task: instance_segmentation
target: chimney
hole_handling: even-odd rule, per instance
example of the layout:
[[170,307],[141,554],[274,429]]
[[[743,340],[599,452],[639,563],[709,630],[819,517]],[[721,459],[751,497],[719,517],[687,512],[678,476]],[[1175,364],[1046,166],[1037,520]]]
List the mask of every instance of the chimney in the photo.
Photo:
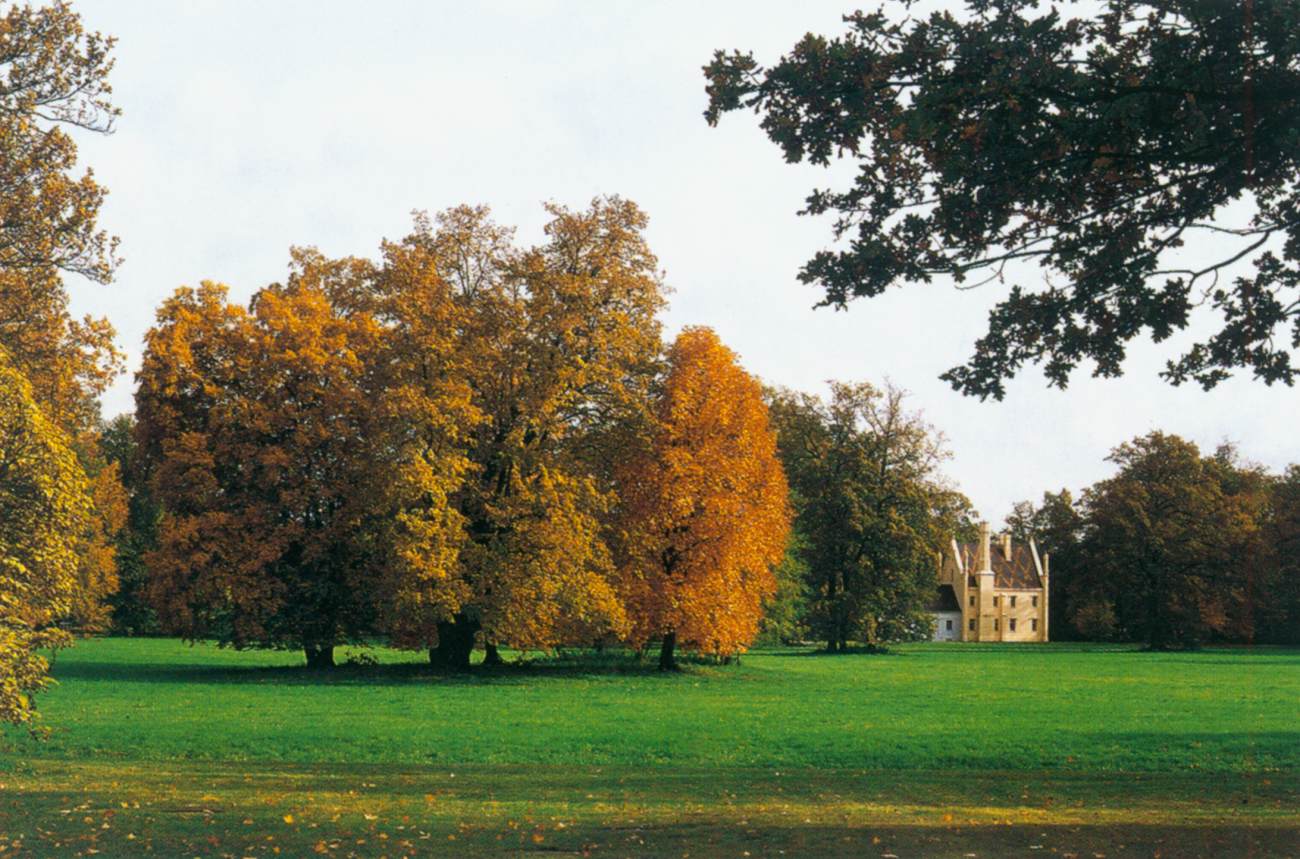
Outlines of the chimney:
[[1010,561],[1011,557],[1011,542],[1012,540],[1010,532],[1004,532],[1001,536],[1002,546],[1002,550],[1004,558]]
[[985,521],[980,524],[980,538],[979,553],[977,561],[977,572],[987,571],[992,569],[991,564],[991,533],[988,525]]

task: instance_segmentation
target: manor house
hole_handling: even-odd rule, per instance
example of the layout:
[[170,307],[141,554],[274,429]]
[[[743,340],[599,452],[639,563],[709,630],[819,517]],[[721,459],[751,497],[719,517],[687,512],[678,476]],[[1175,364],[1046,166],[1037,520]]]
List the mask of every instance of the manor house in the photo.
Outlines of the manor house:
[[994,541],[986,523],[981,525],[979,543],[962,543],[953,540],[941,559],[937,592],[929,607],[936,621],[934,641],[997,641],[1048,642],[1048,608],[1049,554],[1040,555],[1032,538],[1024,545],[1014,544],[1009,533]]

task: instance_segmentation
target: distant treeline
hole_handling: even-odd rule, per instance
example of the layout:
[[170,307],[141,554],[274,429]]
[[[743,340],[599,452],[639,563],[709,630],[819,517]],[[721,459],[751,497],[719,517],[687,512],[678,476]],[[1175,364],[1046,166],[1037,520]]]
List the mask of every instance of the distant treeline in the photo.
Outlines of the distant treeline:
[[1155,432],[1116,447],[1109,458],[1117,473],[1085,490],[1077,500],[1066,490],[1045,493],[1040,504],[1019,502],[1006,523],[1014,535],[1031,536],[1052,556],[1051,629],[1056,639],[1143,641],[1157,648],[1194,646],[1208,642],[1300,644],[1300,466],[1292,465],[1279,475],[1242,459],[1232,445],[1223,445],[1207,457],[1191,442],[1170,434]]

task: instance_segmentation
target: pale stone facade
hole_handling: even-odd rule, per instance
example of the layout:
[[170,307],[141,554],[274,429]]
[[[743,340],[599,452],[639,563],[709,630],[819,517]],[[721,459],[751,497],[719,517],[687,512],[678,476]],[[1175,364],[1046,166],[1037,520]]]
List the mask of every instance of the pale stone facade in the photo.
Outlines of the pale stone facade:
[[[1032,538],[1024,545],[1014,545],[1008,533],[993,541],[987,524],[982,524],[979,543],[962,545],[953,539],[940,564],[937,598],[930,607],[936,620],[934,640],[1045,642],[1049,640],[1048,613],[1049,555],[1040,555]],[[956,636],[947,628],[954,616],[954,608],[960,612],[959,632]]]

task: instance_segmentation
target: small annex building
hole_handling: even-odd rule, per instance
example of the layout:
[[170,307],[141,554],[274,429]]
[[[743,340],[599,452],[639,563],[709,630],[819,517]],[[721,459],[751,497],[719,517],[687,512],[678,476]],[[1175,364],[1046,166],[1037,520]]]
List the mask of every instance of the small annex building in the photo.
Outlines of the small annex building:
[[932,640],[941,641],[962,641],[963,614],[954,589],[951,585],[941,583],[927,608],[934,617],[936,625]]
[[1045,642],[1049,640],[1048,616],[1049,554],[1040,555],[1032,538],[1025,544],[1015,544],[1008,533],[994,540],[986,523],[980,526],[980,540],[976,543],[951,542],[940,562],[936,592],[928,607],[935,620],[934,641],[974,641]]

